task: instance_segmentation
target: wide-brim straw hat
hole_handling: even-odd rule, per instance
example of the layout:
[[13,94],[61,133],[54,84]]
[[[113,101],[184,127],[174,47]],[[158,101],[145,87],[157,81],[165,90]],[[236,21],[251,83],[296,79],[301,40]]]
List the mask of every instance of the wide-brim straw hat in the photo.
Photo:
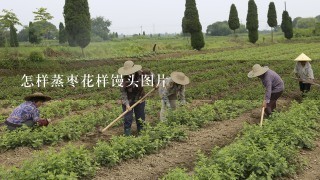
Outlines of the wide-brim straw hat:
[[124,66],[118,69],[118,73],[121,75],[129,75],[134,73],[142,69],[142,66],[140,65],[135,65],[133,61],[126,61],[124,64]]
[[308,56],[303,53],[301,55],[297,57],[294,61],[312,61]]
[[29,95],[24,98],[24,100],[28,101],[32,99],[33,98],[42,98],[46,101],[50,101],[52,98],[49,96],[43,94],[39,92],[36,92],[36,93]]
[[189,79],[184,73],[180,72],[172,72],[170,76],[175,83],[182,85],[186,85],[190,83],[190,80]]
[[249,72],[248,75],[249,78],[257,77],[264,74],[265,73],[269,70],[269,68],[265,66],[266,67],[261,67],[261,65],[257,64],[256,64],[252,67],[252,71]]

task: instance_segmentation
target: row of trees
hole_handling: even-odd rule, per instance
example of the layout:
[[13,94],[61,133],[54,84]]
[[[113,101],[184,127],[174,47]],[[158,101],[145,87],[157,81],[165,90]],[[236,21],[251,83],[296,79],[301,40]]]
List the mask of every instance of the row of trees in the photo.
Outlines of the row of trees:
[[[195,0],[186,0],[184,16],[182,20],[182,30],[184,34],[191,34],[191,44],[193,48],[199,50],[204,47],[205,44],[202,32],[202,27],[199,20],[198,10],[197,9]],[[228,22],[218,22],[208,26],[207,30],[207,34],[212,35],[227,35],[231,32],[226,30],[228,25],[235,35],[236,30],[242,27],[241,32],[244,32],[244,25],[241,26],[236,6],[232,3],[230,10],[229,18]],[[258,30],[259,26],[258,13],[257,6],[254,0],[249,0],[248,5],[248,9],[246,21],[246,28],[248,31],[249,41],[252,43],[256,43],[259,38],[259,32]],[[287,11],[283,11],[282,19],[281,28],[284,33],[285,38],[290,39],[293,37],[293,31],[292,20]],[[273,30],[278,26],[276,8],[274,2],[270,2],[268,12],[268,24],[271,28],[272,43],[273,41]]]
[[[246,28],[248,31],[249,41],[253,43],[254,43],[258,40],[259,36],[258,30],[259,26],[257,7],[257,6],[254,0],[249,0],[248,5],[248,11],[246,20],[247,20],[246,24]],[[293,33],[292,20],[287,11],[286,10],[283,12],[282,19],[281,28],[284,33],[285,38],[290,39],[293,37]],[[274,2],[270,2],[268,12],[268,24],[271,29],[272,43],[273,41],[273,33],[274,29],[278,26],[276,8]],[[238,17],[238,13],[235,5],[233,4],[232,3],[230,10],[229,18],[228,25],[229,23],[229,28],[234,31],[240,27],[239,19]]]
[[0,46],[5,46],[7,39],[10,39],[10,46],[15,47],[19,45],[18,40],[18,36],[21,41],[29,41],[30,43],[37,44],[41,42],[42,38],[47,39],[55,39],[59,36],[59,43],[63,43],[67,42],[71,46],[79,46],[83,49],[91,42],[91,33],[103,40],[107,40],[111,37],[113,38],[117,37],[117,33],[109,34],[110,31],[108,27],[111,25],[111,21],[107,20],[102,16],[91,19],[87,0],[66,0],[63,13],[65,20],[65,27],[63,23],[59,23],[59,32],[53,24],[48,21],[54,17],[49,13],[48,13],[46,8],[40,8],[33,12],[35,14],[34,21],[29,23],[29,26],[24,26],[18,35],[15,25],[22,25],[16,15],[13,11],[3,10],[4,15],[0,15]]

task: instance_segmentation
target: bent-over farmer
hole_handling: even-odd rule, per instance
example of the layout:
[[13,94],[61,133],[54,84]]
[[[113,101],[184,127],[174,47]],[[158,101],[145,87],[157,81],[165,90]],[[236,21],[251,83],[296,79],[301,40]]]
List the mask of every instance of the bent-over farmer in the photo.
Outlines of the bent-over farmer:
[[252,67],[252,71],[249,72],[248,75],[249,78],[258,77],[260,78],[265,88],[265,95],[263,103],[263,107],[265,107],[265,113],[266,117],[269,117],[272,113],[276,107],[276,105],[277,101],[283,92],[284,90],[284,83],[280,76],[275,72],[267,67],[262,67],[258,64],[256,64]]
[[15,108],[11,114],[7,119],[5,123],[6,124],[8,129],[10,130],[14,130],[17,128],[22,127],[22,125],[27,125],[25,126],[31,127],[35,126],[37,124],[40,126],[47,126],[50,122],[46,119],[41,119],[40,116],[40,112],[38,108],[43,105],[44,102],[51,100],[51,97],[50,97],[38,92],[33,94],[29,95],[24,98],[25,102],[21,104],[16,108]]
[[124,66],[118,69],[118,73],[123,76],[123,81],[122,85],[120,89],[121,93],[122,105],[123,112],[130,110],[124,117],[124,134],[127,136],[131,135],[131,127],[133,119],[133,113],[135,114],[135,118],[137,127],[138,134],[143,129],[143,125],[145,120],[145,101],[143,101],[136,106],[131,110],[131,106],[141,99],[145,94],[142,81],[146,78],[153,79],[153,84],[150,86],[156,87],[157,83],[156,78],[153,73],[148,70],[142,70],[142,65],[136,65],[131,61],[125,61]]
[[160,120],[162,121],[166,119],[166,112],[167,108],[172,110],[176,109],[176,101],[179,97],[179,99],[182,105],[186,103],[185,98],[185,85],[189,84],[190,82],[189,78],[183,73],[181,72],[172,72],[170,76],[164,80],[164,86],[160,86],[159,88],[159,92],[161,99],[162,105],[160,113]]
[[297,62],[294,69],[294,72],[297,78],[299,78],[299,82],[300,90],[302,93],[303,96],[305,92],[306,93],[309,92],[311,88],[311,83],[313,83],[314,77],[313,71],[310,63],[311,61],[311,59],[303,53],[301,55],[294,60],[295,61]]

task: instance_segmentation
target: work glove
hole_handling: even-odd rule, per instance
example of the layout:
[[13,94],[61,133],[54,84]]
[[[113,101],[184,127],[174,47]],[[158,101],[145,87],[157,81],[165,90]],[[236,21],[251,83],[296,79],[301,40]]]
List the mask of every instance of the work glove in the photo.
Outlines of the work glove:
[[38,125],[41,126],[48,126],[49,122],[47,119],[41,119],[38,121]]

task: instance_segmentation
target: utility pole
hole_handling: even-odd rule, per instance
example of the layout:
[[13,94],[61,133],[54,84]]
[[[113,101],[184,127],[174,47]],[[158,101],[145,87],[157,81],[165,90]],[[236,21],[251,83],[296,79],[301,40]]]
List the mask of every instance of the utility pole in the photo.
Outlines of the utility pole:
[[142,31],[142,25],[141,28],[141,36],[143,32]]
[[286,1],[284,2],[285,4],[285,12],[286,10]]

